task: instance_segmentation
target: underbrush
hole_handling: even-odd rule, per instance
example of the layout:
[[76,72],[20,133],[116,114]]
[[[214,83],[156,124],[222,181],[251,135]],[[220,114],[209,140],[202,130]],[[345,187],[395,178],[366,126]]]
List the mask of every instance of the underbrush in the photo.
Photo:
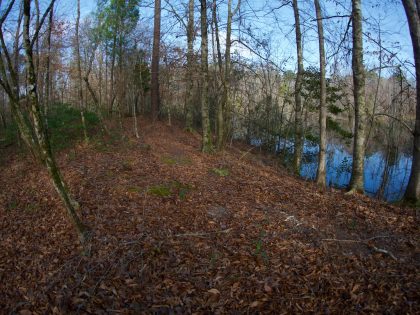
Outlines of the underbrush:
[[[78,142],[84,139],[83,128],[80,111],[67,104],[55,104],[50,109],[47,116],[48,132],[52,148],[55,152],[72,146],[77,142]],[[2,140],[1,146],[5,147],[14,145],[18,143],[18,129],[17,124],[13,121],[6,126],[6,128],[1,131],[0,139]],[[94,112],[85,111],[85,119],[87,131],[89,137],[95,135],[99,122],[98,116]]]

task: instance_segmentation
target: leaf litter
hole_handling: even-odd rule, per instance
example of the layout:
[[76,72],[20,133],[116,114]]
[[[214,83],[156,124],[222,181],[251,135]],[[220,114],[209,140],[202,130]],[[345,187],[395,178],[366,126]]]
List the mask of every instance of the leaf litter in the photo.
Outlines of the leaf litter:
[[[112,143],[110,150],[98,150],[93,146],[76,147],[71,154],[61,153],[57,159],[72,192],[81,205],[80,216],[93,230],[91,257],[82,256],[76,236],[52,187],[45,171],[26,158],[15,156],[4,161],[0,171],[0,312],[17,314],[120,313],[124,314],[245,313],[419,313],[419,225],[414,210],[391,205],[362,196],[349,196],[338,190],[320,191],[315,185],[290,176],[284,170],[257,162],[261,157],[248,152],[250,148],[240,143],[222,153],[205,155],[200,152],[199,136],[160,123],[153,126],[142,120],[143,131],[142,140],[131,138],[120,143]],[[149,187],[159,187],[164,183],[181,183],[190,189],[185,193],[172,193],[164,197],[148,193]],[[229,176],[214,176],[212,171],[221,165],[229,169]],[[166,163],[170,156],[189,163]]]

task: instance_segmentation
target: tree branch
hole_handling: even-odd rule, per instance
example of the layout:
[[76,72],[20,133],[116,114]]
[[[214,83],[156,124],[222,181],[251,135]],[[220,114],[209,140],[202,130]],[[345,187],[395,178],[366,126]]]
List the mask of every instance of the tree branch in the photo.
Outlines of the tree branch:
[[394,116],[386,113],[377,113],[373,115],[376,116],[386,116],[395,120],[404,126],[410,133],[410,134],[414,135],[414,130],[406,123],[402,120],[397,117]]
[[49,12],[52,8],[55,2],[55,0],[51,0],[51,1],[48,7],[44,13],[40,21],[38,26],[35,31],[34,35],[31,42],[30,43],[32,49],[34,44],[35,43],[37,38],[38,38],[40,30],[41,29],[44,22],[49,13]]

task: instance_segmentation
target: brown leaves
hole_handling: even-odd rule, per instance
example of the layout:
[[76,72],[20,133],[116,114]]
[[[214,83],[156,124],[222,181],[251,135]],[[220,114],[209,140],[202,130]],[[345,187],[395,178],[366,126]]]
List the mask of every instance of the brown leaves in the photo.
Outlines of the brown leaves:
[[[117,142],[106,152],[98,152],[93,148],[80,148],[75,160],[59,157],[73,194],[80,203],[84,221],[94,230],[91,258],[81,257],[77,248],[77,239],[44,172],[30,164],[14,162],[0,171],[0,309],[24,315],[46,313],[106,313],[110,311],[126,313],[277,313],[281,310],[287,313],[417,313],[419,309],[418,276],[418,228],[416,220],[404,213],[402,209],[381,204],[369,199],[344,196],[339,191],[319,194],[313,185],[279,173],[276,169],[240,159],[242,153],[230,149],[222,154],[204,155],[199,152],[199,140],[158,123],[152,128],[143,120],[144,140],[153,148],[147,152],[136,139],[129,147]],[[166,202],[145,192],[149,186],[175,182],[192,185],[185,198],[179,198],[174,202]],[[210,174],[209,170],[222,165],[229,165],[230,175],[223,178]],[[190,163],[172,165],[161,160],[162,156],[184,156]],[[369,240],[369,246],[353,242],[322,242],[321,239]],[[373,246],[393,253],[399,258],[396,262],[386,254],[374,252]]]

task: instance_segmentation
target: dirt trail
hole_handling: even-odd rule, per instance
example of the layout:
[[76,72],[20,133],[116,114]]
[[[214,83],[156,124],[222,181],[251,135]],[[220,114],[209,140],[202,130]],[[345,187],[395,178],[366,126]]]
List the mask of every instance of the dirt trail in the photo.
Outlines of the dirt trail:
[[224,153],[205,155],[199,152],[200,137],[163,124],[151,125],[142,120],[142,139],[128,138],[123,143],[93,144],[86,148],[80,147],[60,155],[59,162],[73,193],[80,202],[83,219],[94,231],[91,257],[80,256],[76,238],[48,181],[45,172],[31,162],[17,158],[0,167],[0,313],[87,313],[108,314],[114,312],[179,314],[196,312],[201,313],[301,313],[305,312],[328,313],[419,313],[419,228],[413,210],[399,208],[361,196],[348,196],[339,191],[321,192],[312,184],[295,178],[280,170],[254,162],[258,158],[240,148],[227,149]]

